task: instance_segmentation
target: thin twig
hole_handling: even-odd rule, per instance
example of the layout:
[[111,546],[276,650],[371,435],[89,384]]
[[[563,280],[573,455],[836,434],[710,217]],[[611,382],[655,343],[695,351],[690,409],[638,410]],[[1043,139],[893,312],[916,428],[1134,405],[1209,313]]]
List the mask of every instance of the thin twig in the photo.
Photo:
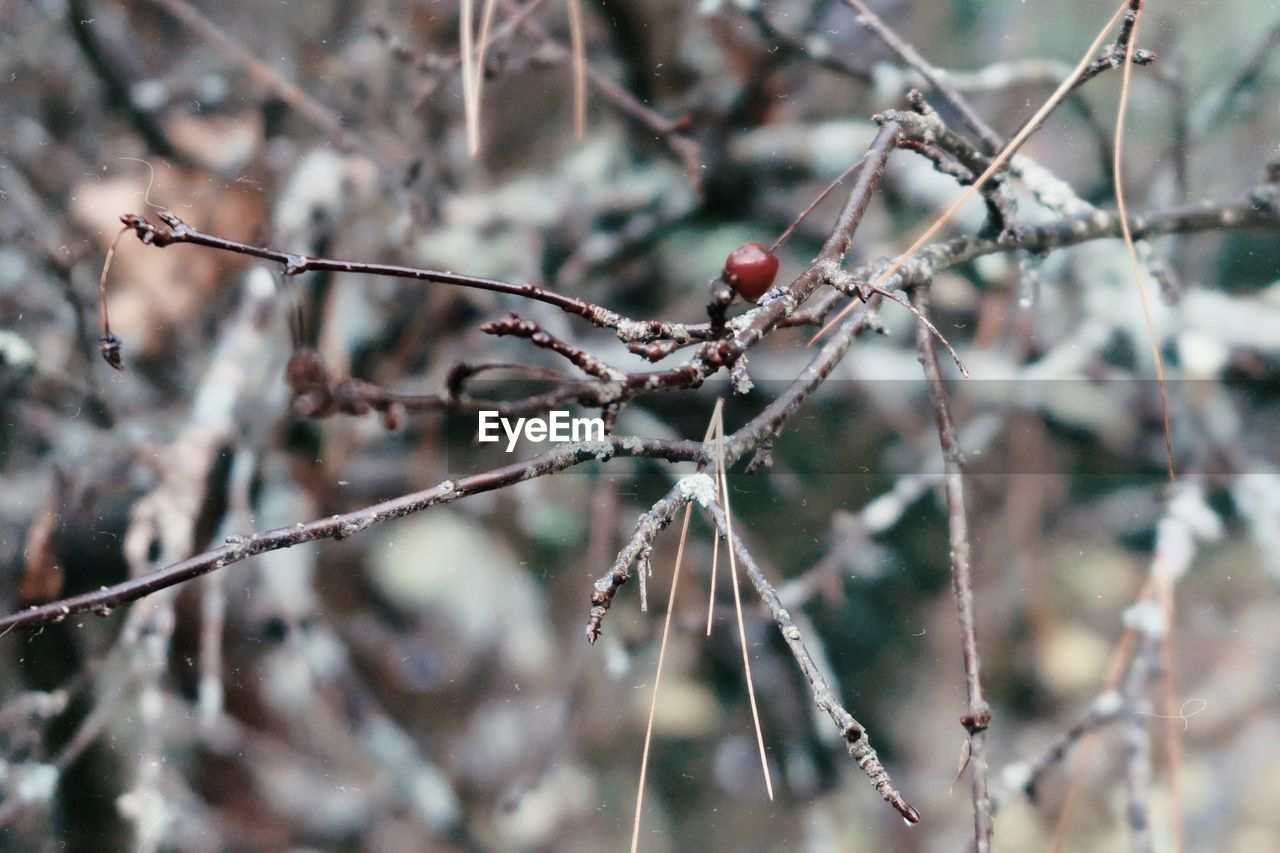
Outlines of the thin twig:
[[[988,765],[985,747],[985,734],[993,716],[983,692],[975,624],[971,552],[962,467],[962,453],[947,399],[932,335],[921,324],[916,331],[916,343],[928,385],[929,394],[935,413],[944,463],[951,565],[952,590],[958,607],[968,704],[962,723],[968,733],[975,825],[975,836],[978,853],[987,853],[991,848],[992,819],[987,777]],[[916,289],[914,301],[920,313],[927,314],[928,302],[926,290]]]
[[119,231],[110,243],[105,258],[99,281],[99,307],[101,327],[101,335],[99,339],[99,350],[106,362],[112,367],[118,370],[123,370],[123,361],[121,353],[121,340],[112,331],[110,326],[107,296],[107,281],[118,243],[129,228],[126,226]]
[[946,79],[946,73],[929,62],[908,42],[900,37],[860,0],[843,0],[858,15],[859,21],[905,62],[927,80],[931,87],[951,105],[964,123],[982,139],[990,152],[1000,151],[1004,146],[1002,139],[978,114],[968,102]]
[[344,539],[376,525],[470,496],[561,471],[591,461],[602,461],[619,456],[660,458],[670,461],[704,460],[704,447],[696,442],[655,440],[630,437],[608,437],[602,441],[568,444],[526,460],[472,475],[445,481],[431,488],[316,521],[278,528],[244,537],[231,537],[224,545],[112,586],[1,616],[0,631],[60,621],[75,614],[90,611],[104,613],[122,605],[259,554],[322,539]]
[[[1008,766],[1002,775],[1033,803],[1038,797],[1038,789],[1043,778],[1052,768],[1061,764],[1075,747],[1089,735],[1119,719],[1124,709],[1122,697],[1115,691],[1108,691],[1099,695],[1080,718],[1065,730],[1034,759]],[[1001,798],[993,791],[992,801],[993,813],[1001,802]]]
[[189,225],[171,211],[165,210],[157,214],[166,227],[158,227],[138,214],[125,214],[120,219],[144,244],[162,247],[178,244],[192,244],[272,261],[283,265],[285,276],[294,276],[315,271],[326,271],[395,277],[494,292],[544,302],[600,326],[617,329],[634,322],[612,311],[584,300],[530,284],[520,284],[451,272],[388,264],[360,262],[329,258],[316,258],[248,244],[205,233]]

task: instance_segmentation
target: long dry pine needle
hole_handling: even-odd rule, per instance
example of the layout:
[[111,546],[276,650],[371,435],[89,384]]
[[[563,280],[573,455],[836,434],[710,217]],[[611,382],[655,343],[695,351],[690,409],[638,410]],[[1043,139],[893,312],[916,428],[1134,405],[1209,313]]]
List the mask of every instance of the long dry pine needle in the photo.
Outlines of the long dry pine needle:
[[[1167,471],[1171,482],[1177,479],[1173,452],[1170,408],[1163,360],[1151,313],[1145,280],[1128,220],[1123,178],[1124,138],[1131,83],[1134,51],[1138,40],[1138,32],[1145,6],[1144,0],[1138,0],[1133,12],[1133,24],[1126,46],[1113,152],[1114,190],[1121,227],[1154,361],[1161,404]],[[1183,806],[1180,776],[1181,766],[1181,741],[1175,708],[1177,691],[1176,666],[1173,645],[1173,626],[1174,604],[1172,580],[1163,572],[1157,582],[1157,591],[1165,623],[1165,629],[1162,639],[1163,698],[1165,723],[1164,731],[1167,756],[1172,815],[1174,850],[1179,853],[1184,849]]]
[[[465,106],[468,134],[468,143],[469,153],[473,156],[479,152],[481,126],[480,121],[482,96],[485,77],[485,65],[494,15],[496,10],[497,0],[485,0],[481,18],[479,38],[475,48],[474,69],[472,73],[473,85],[469,100]],[[464,54],[464,64],[472,58]]]
[[[693,503],[686,505],[674,566],[666,613],[664,618],[654,682],[645,733],[630,849],[634,853],[638,850],[639,837],[643,808],[643,801],[652,736],[661,679],[664,666],[677,591],[690,523]],[[718,398],[703,440],[704,446],[715,435],[715,425],[720,417],[723,399]],[[703,466],[699,463],[697,470],[701,470]]]
[[[1163,360],[1155,330],[1145,283],[1128,219],[1123,177],[1125,128],[1131,85],[1133,58],[1145,2],[1139,1],[1134,8],[1134,20],[1126,46],[1117,114],[1113,154],[1114,191],[1122,233],[1153,356],[1161,402],[1167,471],[1171,481],[1176,479],[1172,442],[1171,418]],[[1180,778],[1181,744],[1174,708],[1177,692],[1173,648],[1173,597],[1170,581],[1163,577],[1156,592],[1164,615],[1166,628],[1162,643],[1164,715],[1166,719],[1165,736],[1169,765],[1169,780],[1172,809],[1174,850],[1180,853],[1184,848],[1183,809]],[[1063,849],[1069,829],[1076,795],[1090,750],[1087,740],[1073,766],[1067,794],[1055,831],[1052,848],[1056,851]],[[1107,678],[1107,689],[1114,689],[1124,671],[1115,663],[1129,658],[1135,639],[1132,630],[1126,630]],[[1152,594],[1150,581],[1139,598],[1146,601]]]
[[580,0],[568,0],[569,19],[574,81],[574,99],[575,133],[579,140],[584,139],[586,123],[586,51]]
[[[712,634],[716,597],[720,536],[714,536],[708,597],[706,636],[710,638]],[[719,473],[719,461],[721,457],[719,452],[720,444],[717,443],[716,461],[714,481],[716,497],[718,502],[722,502],[723,498]],[[722,423],[723,398],[718,398],[712,415],[711,426],[713,431],[717,423]]]
[[1167,467],[1170,480],[1176,479],[1172,445],[1170,412],[1163,360],[1156,334],[1143,274],[1132,235],[1128,217],[1123,175],[1125,129],[1131,82],[1132,63],[1144,2],[1139,2],[1134,11],[1134,22],[1126,48],[1114,139],[1113,158],[1114,191],[1119,221],[1153,356],[1161,402]]
[[476,97],[476,78],[474,38],[474,0],[461,0],[459,32],[465,125],[468,151],[474,155],[479,149],[479,127]]
[[716,463],[720,488],[720,497],[726,521],[726,548],[728,552],[731,572],[731,582],[749,700],[766,789],[770,800],[775,799],[755,695],[740,595],[729,494],[725,470],[723,436],[723,415],[716,418]]

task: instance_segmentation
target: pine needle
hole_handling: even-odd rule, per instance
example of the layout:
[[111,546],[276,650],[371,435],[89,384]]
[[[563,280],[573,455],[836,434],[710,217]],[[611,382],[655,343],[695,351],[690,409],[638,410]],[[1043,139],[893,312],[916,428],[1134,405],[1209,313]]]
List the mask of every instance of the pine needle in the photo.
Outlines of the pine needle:
[[[660,643],[658,660],[645,734],[630,850],[637,853],[647,770],[660,683],[665,661],[671,624],[692,511],[692,501],[686,507],[677,552]],[[703,440],[704,445],[714,437],[716,423],[721,420],[722,398],[718,398]],[[703,466],[699,463],[697,470],[701,470]]]
[[812,213],[815,208],[846,180],[861,170],[865,162],[865,157],[853,164],[832,182],[793,220],[776,240],[769,249],[769,253],[773,254],[788,240],[798,226]]
[[661,638],[650,707],[646,726],[637,794],[630,851],[635,853],[638,849],[645,786],[657,703],[661,678],[664,667],[670,629],[685,547],[691,519],[692,502],[686,506],[673,573]]
[[[1167,468],[1170,481],[1177,480],[1173,451],[1170,408],[1163,360],[1151,313],[1146,284],[1129,223],[1123,183],[1124,138],[1130,91],[1134,53],[1138,39],[1138,33],[1145,6],[1145,0],[1139,0],[1134,10],[1133,24],[1126,47],[1116,124],[1113,152],[1114,189],[1123,237],[1140,303],[1154,361],[1161,403]],[[1165,738],[1172,809],[1174,850],[1181,853],[1184,848],[1183,803],[1180,778],[1181,764],[1181,735],[1175,721],[1179,715],[1174,707],[1177,693],[1173,637],[1173,619],[1174,605],[1172,581],[1163,575],[1157,582],[1157,592],[1165,621],[1165,631],[1162,640],[1163,697],[1165,722]]]
[[[713,550],[709,588],[709,600],[707,617],[706,636],[710,637],[712,633],[716,597],[717,577],[720,537],[716,535],[713,539]],[[716,423],[722,423],[723,419],[722,413],[723,399],[718,397],[716,405],[712,415],[711,426],[713,430]],[[717,502],[722,502],[721,479],[718,474],[718,468],[720,455],[717,449],[717,472],[714,478]]]
[[474,56],[474,0],[461,0],[460,29],[460,46],[462,82],[466,132],[468,152],[474,156],[479,147],[479,128],[477,104],[475,98],[476,90]]
[[733,593],[746,681],[758,748],[768,797],[772,802],[774,794],[757,705],[749,657],[739,588],[729,496],[724,461],[723,434],[723,416],[716,420],[716,461],[721,492],[721,503],[725,514],[727,546],[731,571]]
[[[473,156],[478,153],[480,141],[480,123],[482,94],[484,86],[486,57],[497,0],[485,0],[481,18],[481,26],[474,64],[472,100],[467,107],[469,153]],[[470,56],[464,56],[464,62],[470,61]]]
[[1132,63],[1140,23],[1145,3],[1140,1],[1136,7],[1134,22],[1126,48],[1117,116],[1113,152],[1114,193],[1124,242],[1128,253],[1133,278],[1138,294],[1154,360],[1161,402],[1168,474],[1171,481],[1176,479],[1172,442],[1170,411],[1163,359],[1154,327],[1145,281],[1130,228],[1123,182],[1125,120],[1127,115],[1131,81]]
[[573,57],[575,128],[577,138],[581,140],[585,137],[586,117],[586,51],[580,0],[568,0],[571,46]]

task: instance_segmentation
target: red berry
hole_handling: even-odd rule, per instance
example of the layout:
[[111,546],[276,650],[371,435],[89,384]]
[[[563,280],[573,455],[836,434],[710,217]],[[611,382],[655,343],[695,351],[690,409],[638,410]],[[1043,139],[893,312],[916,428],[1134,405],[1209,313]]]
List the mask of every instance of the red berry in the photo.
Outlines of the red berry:
[[732,251],[726,261],[722,274],[723,280],[745,299],[752,302],[757,301],[773,284],[779,268],[779,259],[762,244],[757,242],[749,242]]

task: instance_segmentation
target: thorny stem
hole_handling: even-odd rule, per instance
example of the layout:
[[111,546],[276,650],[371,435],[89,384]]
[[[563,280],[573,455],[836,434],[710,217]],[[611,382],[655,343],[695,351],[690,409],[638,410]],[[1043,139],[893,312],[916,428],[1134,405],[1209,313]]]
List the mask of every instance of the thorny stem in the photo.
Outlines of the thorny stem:
[[[968,710],[961,721],[968,733],[975,823],[975,838],[978,853],[988,853],[991,844],[992,819],[987,777],[988,765],[985,747],[985,734],[992,716],[982,688],[975,622],[970,539],[968,527],[962,467],[962,454],[948,402],[932,337],[922,324],[917,327],[916,342],[936,417],[945,470],[945,487],[951,560],[952,589],[958,606],[968,703]],[[922,314],[928,311],[927,291],[920,289],[915,292],[915,304]]]

